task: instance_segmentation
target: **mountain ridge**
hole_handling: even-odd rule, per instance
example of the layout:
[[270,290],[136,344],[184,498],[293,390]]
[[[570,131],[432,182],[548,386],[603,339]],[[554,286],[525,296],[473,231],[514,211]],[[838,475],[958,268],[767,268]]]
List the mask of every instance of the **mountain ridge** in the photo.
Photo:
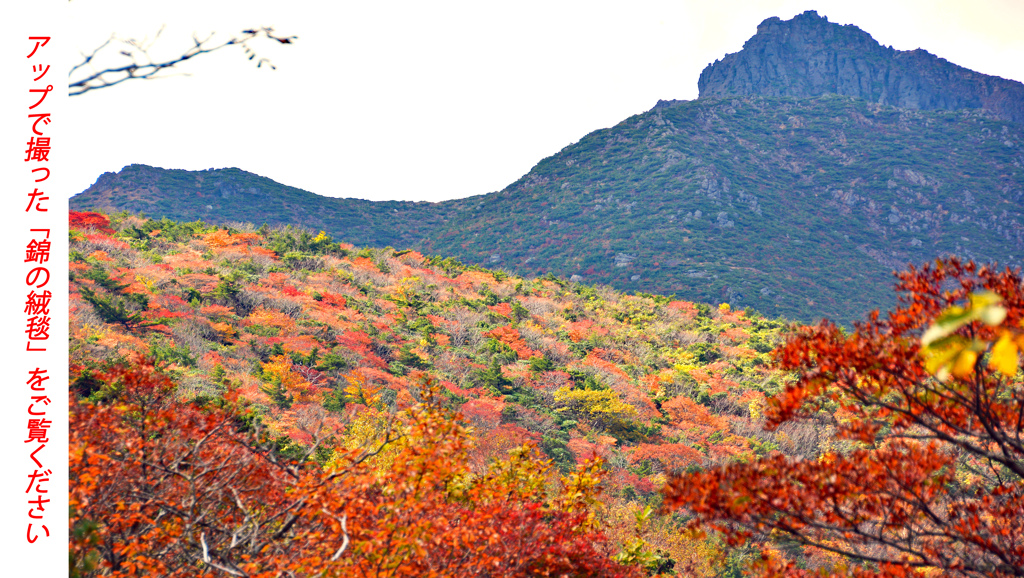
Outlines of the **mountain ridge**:
[[866,32],[852,25],[837,25],[811,9],[785,22],[777,17],[767,18],[757,28],[757,33],[745,43],[741,51],[729,54],[706,67],[698,80],[699,98],[755,95],[809,97],[830,93],[861,98],[867,101],[911,109],[932,110],[983,109],[1002,119],[1024,124],[1024,83],[976,72],[956,65],[924,50],[898,51],[881,45]]
[[[1024,126],[986,108],[942,109],[902,108],[829,92],[816,96],[714,96],[706,93],[694,101],[659,101],[652,109],[595,132],[544,160],[502,191],[438,203],[376,202],[322,197],[235,169],[191,172],[134,165],[101,177],[91,188],[71,200],[72,209],[126,210],[177,219],[217,222],[246,221],[302,225],[356,244],[408,248],[528,275],[556,274],[580,282],[610,285],[623,290],[676,295],[685,299],[751,308],[808,322],[824,316],[846,324],[893,304],[890,271],[948,255],[1019,266],[1024,263]],[[845,35],[889,53],[856,27],[834,25],[810,12],[787,22],[767,19],[748,46],[761,46],[769,31],[796,26]],[[725,71],[740,50],[705,70]],[[717,72],[702,76],[705,93],[716,85]]]

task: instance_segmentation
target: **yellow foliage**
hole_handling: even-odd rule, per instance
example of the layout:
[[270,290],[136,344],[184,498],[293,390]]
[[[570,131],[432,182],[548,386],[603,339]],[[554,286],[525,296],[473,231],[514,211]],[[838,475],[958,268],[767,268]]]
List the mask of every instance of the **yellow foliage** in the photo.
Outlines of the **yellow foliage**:
[[[978,339],[969,339],[955,333],[967,324],[978,321],[992,327],[999,327],[1006,319],[1007,311],[1001,304],[1003,298],[989,290],[970,294],[968,307],[953,306],[946,309],[921,337],[921,352],[927,370],[944,382],[950,375],[960,378],[967,378],[975,371],[977,360],[992,343]],[[1015,377],[1020,363],[1019,350],[1024,348],[1024,333],[1015,328],[1000,327],[999,337],[991,349],[989,365],[1007,377]]]
[[[551,461],[538,459],[538,455],[532,444],[525,444],[509,450],[507,459],[494,461],[489,465],[488,473],[483,476],[474,476],[470,471],[458,477],[448,488],[449,495],[454,499],[459,500],[467,499],[475,484],[500,482],[500,487],[508,488],[508,493],[533,500],[545,494]],[[507,500],[508,494],[499,496],[489,496],[484,503],[497,499]]]
[[368,407],[375,407],[379,404],[380,398],[381,387],[375,387],[369,383],[365,376],[358,374],[351,374],[345,377],[347,384],[344,389],[345,395],[350,401],[361,404]]
[[[366,460],[376,474],[382,478],[386,477],[391,470],[396,458],[408,446],[407,439],[403,436],[405,428],[394,416],[373,408],[369,408],[358,413],[349,424],[339,444],[339,450],[356,450],[360,456],[363,452],[376,453]],[[326,467],[334,469],[342,469],[349,466],[352,455],[352,451],[336,451]]]
[[1004,331],[992,349],[989,364],[1008,377],[1012,377],[1016,375],[1019,364],[1019,349],[1024,347],[1024,333],[1015,337],[1008,331]]
[[278,382],[283,385],[286,390],[301,390],[307,388],[309,384],[304,378],[292,369],[292,363],[291,359],[284,355],[272,356],[267,362],[262,363],[263,374],[270,382]]
[[750,401],[748,405],[751,421],[758,422],[764,415],[763,411],[765,403],[763,399],[758,398]]
[[615,426],[624,427],[638,417],[638,412],[634,407],[621,400],[617,392],[610,389],[595,390],[573,389],[562,387],[554,392],[554,399],[556,403],[562,406],[561,410],[570,412],[581,418],[600,424],[607,428]]
[[632,562],[649,563],[655,561],[659,554],[676,561],[675,570],[679,575],[703,578],[710,578],[725,574],[728,550],[722,538],[717,534],[709,536],[692,530],[679,530],[669,517],[653,516],[651,506],[635,502],[615,504],[609,507],[602,528],[612,543],[620,545],[622,550],[615,558],[621,562]]
[[148,278],[148,277],[136,274],[135,279],[138,282],[148,291],[152,293],[157,293],[155,284],[155,280]]

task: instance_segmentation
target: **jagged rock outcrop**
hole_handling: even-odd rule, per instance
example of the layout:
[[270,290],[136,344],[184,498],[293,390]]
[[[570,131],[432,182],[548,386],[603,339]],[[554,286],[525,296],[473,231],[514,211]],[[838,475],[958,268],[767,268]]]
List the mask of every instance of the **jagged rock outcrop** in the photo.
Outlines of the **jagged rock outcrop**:
[[922,50],[898,51],[881,45],[867,33],[852,25],[837,25],[811,10],[785,21],[775,17],[764,20],[740,52],[729,54],[704,69],[698,81],[699,98],[750,95],[806,98],[830,93],[857,97],[871,102],[911,109],[936,110],[983,109],[1001,119],[1024,124],[1024,84],[968,70]]

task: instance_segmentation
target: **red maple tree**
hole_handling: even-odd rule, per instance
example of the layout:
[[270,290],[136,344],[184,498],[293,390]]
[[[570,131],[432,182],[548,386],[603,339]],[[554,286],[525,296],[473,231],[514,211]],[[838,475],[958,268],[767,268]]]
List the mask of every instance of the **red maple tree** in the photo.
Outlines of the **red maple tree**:
[[764,546],[760,572],[767,575],[793,575],[809,572],[771,553],[770,538],[781,538],[790,545],[842,554],[830,572],[855,575],[909,575],[923,568],[954,575],[1023,576],[1024,570],[1024,397],[1017,352],[1024,341],[1019,330],[1024,313],[1024,295],[1019,271],[1000,270],[950,259],[899,274],[900,306],[883,319],[876,311],[850,335],[828,321],[799,331],[774,353],[779,368],[795,372],[798,379],[772,400],[768,428],[793,420],[816,420],[837,428],[840,450],[822,452],[818,460],[806,460],[775,454],[754,462],[680,475],[666,486],[666,507],[690,512],[692,528],[721,530],[734,546],[754,539]]

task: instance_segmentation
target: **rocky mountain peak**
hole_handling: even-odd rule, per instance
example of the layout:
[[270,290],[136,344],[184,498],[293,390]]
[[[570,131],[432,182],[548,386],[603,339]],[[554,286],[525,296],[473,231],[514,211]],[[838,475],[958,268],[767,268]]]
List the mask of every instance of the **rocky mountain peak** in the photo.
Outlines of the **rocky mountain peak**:
[[807,11],[787,21],[774,17],[764,20],[740,52],[729,54],[705,68],[698,81],[699,98],[717,98],[742,95],[812,97],[830,93],[856,97],[872,102],[911,109],[932,110],[984,109],[998,118],[1024,124],[1024,83],[978,73],[951,63],[924,50],[898,51],[881,45],[866,32],[852,25],[838,25],[812,11]]

